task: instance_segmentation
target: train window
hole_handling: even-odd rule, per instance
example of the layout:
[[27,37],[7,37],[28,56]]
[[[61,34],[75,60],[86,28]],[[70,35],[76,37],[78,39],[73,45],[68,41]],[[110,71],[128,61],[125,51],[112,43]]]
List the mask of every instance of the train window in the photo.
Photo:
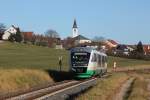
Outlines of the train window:
[[98,63],[100,66],[101,62],[101,56],[99,54],[99,59]]
[[72,53],[71,57],[71,61],[73,66],[87,66],[89,61],[90,53],[82,52],[84,53],[74,52],[76,53]]
[[102,67],[104,67],[105,61],[105,57],[103,55],[102,57]]
[[105,62],[107,62],[107,57],[105,55]]
[[101,55],[101,68],[103,66],[102,63],[102,61],[103,57]]
[[103,63],[107,62],[106,61],[106,57],[104,55],[103,57]]
[[101,67],[101,57],[102,56],[98,55],[98,67]]
[[98,59],[99,57],[98,66],[101,67],[101,55],[100,56],[99,54]]
[[100,55],[96,54],[96,59],[97,59],[96,61],[98,64],[99,60],[99,56]]
[[92,61],[91,59],[92,62],[96,62],[97,60],[96,54],[94,53],[92,57]]

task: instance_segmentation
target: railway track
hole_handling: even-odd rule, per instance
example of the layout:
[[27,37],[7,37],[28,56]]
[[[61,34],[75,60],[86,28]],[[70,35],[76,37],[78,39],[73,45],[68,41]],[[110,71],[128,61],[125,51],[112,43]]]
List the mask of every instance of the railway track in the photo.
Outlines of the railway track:
[[3,100],[34,100],[32,99],[39,100],[46,100],[53,99],[51,100],[65,99],[69,98],[69,96],[76,94],[96,84],[96,82],[97,78],[91,78],[93,79],[79,80],[74,80],[66,81],[61,83],[60,81],[58,85],[57,83],[55,86],[55,84],[52,86],[46,87],[48,88],[43,88],[38,90],[29,92],[24,94],[18,95],[17,96],[5,97],[6,98],[2,97],[0,99]]
[[[98,78],[90,78],[92,79],[80,80],[72,80],[60,82],[50,85],[46,87],[42,88],[32,91],[21,94],[8,96],[0,97],[0,100],[29,100],[33,99],[38,100],[46,100],[53,99],[51,100],[65,99],[69,98],[71,96],[81,92],[90,87],[95,85]],[[128,72],[137,71],[141,71],[141,69],[125,69],[123,70],[117,70],[114,72]],[[112,72],[108,72],[108,74],[104,75],[101,79],[109,77],[114,71]],[[143,69],[143,71],[148,71],[149,73],[150,69]]]
[[65,80],[65,81],[54,83],[48,83],[42,84],[38,86],[35,86],[27,90],[22,90],[22,89],[12,92],[8,92],[4,93],[6,92],[2,93],[4,92],[0,93],[0,100],[5,100],[9,98],[15,97],[25,94],[31,93],[35,91],[42,90],[42,89],[54,86],[61,84],[62,84],[72,81],[70,80]]

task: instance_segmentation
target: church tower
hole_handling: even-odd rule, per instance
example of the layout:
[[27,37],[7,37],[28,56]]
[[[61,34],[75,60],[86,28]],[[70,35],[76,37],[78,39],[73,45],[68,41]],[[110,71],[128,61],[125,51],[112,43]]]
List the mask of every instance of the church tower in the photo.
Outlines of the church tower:
[[74,20],[73,27],[72,28],[73,34],[73,38],[79,35],[78,33],[78,29],[75,18]]

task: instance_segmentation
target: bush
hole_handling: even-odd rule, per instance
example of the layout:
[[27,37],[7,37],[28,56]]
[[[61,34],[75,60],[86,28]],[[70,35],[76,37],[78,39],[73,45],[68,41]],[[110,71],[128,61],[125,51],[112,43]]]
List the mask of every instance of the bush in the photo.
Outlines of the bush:
[[12,33],[8,39],[10,42],[14,42],[15,40],[15,35],[13,34]]

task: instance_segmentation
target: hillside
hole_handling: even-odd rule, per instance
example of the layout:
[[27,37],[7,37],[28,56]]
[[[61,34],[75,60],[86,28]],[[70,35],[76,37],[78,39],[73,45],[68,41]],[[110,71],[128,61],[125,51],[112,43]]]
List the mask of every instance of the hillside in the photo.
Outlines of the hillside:
[[[22,44],[6,42],[1,44],[0,45],[0,68],[20,68],[37,69],[43,69],[50,70],[48,69],[58,70],[59,68],[58,64],[58,60],[59,56],[63,56],[63,70],[68,70],[69,63],[68,60],[68,51],[64,50],[60,50],[44,47],[37,46],[31,45]],[[110,69],[113,65],[114,60],[115,61],[117,62],[117,66],[122,67],[128,66],[143,65],[149,65],[150,63],[149,61],[139,60],[133,59],[129,59],[117,57],[110,57],[112,56],[108,57],[108,66]]]
[[66,70],[67,70],[67,67],[68,61],[66,60],[68,56],[68,52],[65,50],[49,49],[51,48],[36,46],[23,44],[13,43],[5,42],[1,44],[0,45],[0,68],[26,68],[43,69],[56,69],[56,71],[59,67],[58,66],[58,60],[59,56],[63,56],[63,69]]

